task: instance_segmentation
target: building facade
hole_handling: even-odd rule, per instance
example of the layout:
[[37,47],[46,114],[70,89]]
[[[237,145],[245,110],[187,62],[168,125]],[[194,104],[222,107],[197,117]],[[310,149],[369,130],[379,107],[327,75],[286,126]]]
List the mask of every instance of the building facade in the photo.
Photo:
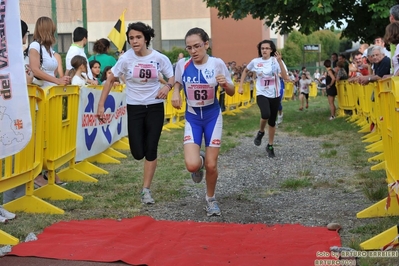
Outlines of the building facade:
[[[160,0],[161,14],[161,33],[156,33],[161,35],[163,50],[170,50],[174,47],[185,48],[184,36],[189,29],[195,27],[203,28],[210,35],[213,55],[221,58],[227,62],[235,60],[239,65],[257,56],[256,44],[263,39],[273,39],[279,48],[283,48],[283,38],[273,33],[269,28],[265,27],[262,20],[256,20],[249,17],[239,21],[218,18],[216,9],[206,7],[206,3],[201,0]],[[21,19],[28,23],[29,29],[33,35],[35,21],[41,16],[47,16],[53,18],[57,24],[58,41],[57,45],[59,53],[65,53],[72,42],[72,31],[79,26],[83,26],[84,16],[84,2],[86,5],[86,12],[89,46],[89,52],[91,52],[93,44],[97,39],[106,38],[118,19],[126,8],[125,19],[126,26],[130,23],[140,21],[152,25],[152,17],[151,0],[71,0],[67,1],[61,0],[20,0]]]

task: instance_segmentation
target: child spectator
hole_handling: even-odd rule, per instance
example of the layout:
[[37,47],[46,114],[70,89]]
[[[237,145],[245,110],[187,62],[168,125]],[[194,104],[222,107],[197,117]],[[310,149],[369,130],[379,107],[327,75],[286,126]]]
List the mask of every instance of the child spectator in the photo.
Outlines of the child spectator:
[[72,68],[68,73],[68,74],[71,78],[71,84],[74,85],[82,86],[86,85],[87,81],[87,60],[84,56],[77,55],[72,58],[71,63]]
[[[102,74],[101,79],[102,85],[104,85],[107,79],[108,75],[110,75],[112,73],[111,68],[113,67],[109,66],[106,66],[104,69],[103,73]],[[119,79],[117,78],[116,77],[113,84],[115,85],[119,85],[120,83],[119,84]]]
[[93,60],[89,62],[90,68],[91,71],[93,76],[93,80],[94,80],[98,81],[98,85],[101,85],[102,83],[100,79],[101,79],[100,73],[101,69],[101,65],[99,61],[95,60]]

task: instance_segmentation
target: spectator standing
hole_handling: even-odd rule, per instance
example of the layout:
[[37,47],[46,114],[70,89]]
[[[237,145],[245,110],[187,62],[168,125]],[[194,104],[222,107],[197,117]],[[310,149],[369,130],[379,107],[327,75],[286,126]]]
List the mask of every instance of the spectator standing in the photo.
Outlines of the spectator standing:
[[[57,85],[69,85],[71,80],[69,76],[58,77],[54,76],[58,68],[58,62],[54,54],[55,53],[52,47],[56,42],[54,34],[57,28],[51,18],[47,17],[41,17],[37,19],[33,36],[34,41],[29,46],[28,57],[29,55],[29,65],[33,73],[36,78],[42,80],[42,84],[41,87],[45,88],[45,87]],[[47,173],[45,170],[43,173],[35,178],[35,186],[40,187],[47,184]],[[55,184],[63,185],[66,184],[59,180],[58,174],[55,178]]]
[[95,54],[91,56],[88,60],[89,62],[95,60],[99,62],[101,67],[100,70],[100,76],[106,66],[110,66],[112,67],[116,64],[116,60],[113,56],[109,55],[110,45],[111,45],[110,41],[104,38],[101,38],[94,43],[93,47],[93,51]]
[[358,80],[359,83],[364,85],[369,83],[370,82],[376,81],[381,79],[385,76],[389,76],[390,74],[391,61],[389,57],[385,55],[383,51],[383,47],[376,45],[372,47],[371,52],[371,58],[373,65],[374,74],[373,74],[366,76],[360,76]]
[[335,98],[337,94],[337,91],[335,83],[335,74],[332,68],[331,67],[331,60],[326,60],[324,61],[324,65],[326,68],[326,73],[327,71],[326,78],[326,91],[328,99],[328,101],[330,109],[330,116],[329,120],[334,120],[335,118],[336,107],[335,106]]
[[391,53],[386,49],[384,39],[381,37],[379,36],[374,39],[374,45],[375,45],[379,46],[383,48],[382,51],[384,55],[390,58],[391,58]]
[[336,53],[332,53],[331,56],[331,61],[330,59],[332,69],[335,69],[336,67],[336,65],[338,61],[338,54]]
[[386,28],[384,39],[390,44],[393,44],[395,48],[393,58],[392,56],[393,73],[394,77],[399,75],[399,22],[394,21],[389,24]]
[[[68,73],[72,68],[71,61],[74,56],[79,55],[85,57],[87,61],[87,57],[84,51],[84,48],[87,44],[88,33],[87,29],[86,29],[82,27],[76,27],[73,33],[73,42],[70,47],[67,53],[65,60],[66,67],[66,71],[65,75],[69,76],[68,75]],[[90,73],[86,73],[88,77],[88,83],[93,84],[91,85],[96,85],[97,83],[93,81],[93,77],[91,71],[88,72]],[[87,69],[90,69],[89,63],[87,63]]]

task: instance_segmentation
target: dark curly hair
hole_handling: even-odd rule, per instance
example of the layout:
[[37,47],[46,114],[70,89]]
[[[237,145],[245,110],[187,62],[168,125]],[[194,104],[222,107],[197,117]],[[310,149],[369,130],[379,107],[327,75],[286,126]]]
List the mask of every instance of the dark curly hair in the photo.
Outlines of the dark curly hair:
[[155,34],[154,29],[147,25],[141,22],[138,22],[134,23],[130,23],[128,26],[126,34],[128,42],[130,43],[129,39],[129,35],[128,35],[131,30],[139,31],[142,32],[145,38],[147,48],[148,48],[150,44],[151,38],[155,37]]
[[271,56],[275,56],[274,55],[277,50],[276,51],[276,47],[273,41],[269,40],[264,40],[260,42],[257,46],[258,53],[259,57],[263,57],[262,56],[261,48],[262,44],[267,43],[269,44],[272,50],[271,52]]

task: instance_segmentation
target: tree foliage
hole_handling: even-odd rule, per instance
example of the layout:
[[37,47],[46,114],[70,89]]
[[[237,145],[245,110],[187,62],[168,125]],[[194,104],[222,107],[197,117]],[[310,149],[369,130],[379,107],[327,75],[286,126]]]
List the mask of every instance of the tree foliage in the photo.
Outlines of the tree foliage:
[[215,7],[218,11],[218,16],[222,18],[230,17],[237,20],[242,19],[250,15],[256,19],[264,19],[266,25],[270,27],[277,32],[284,34],[290,33],[295,29],[304,34],[308,35],[313,32],[323,29],[326,29],[326,25],[331,25],[330,29],[342,28],[344,21],[348,24],[342,32],[342,36],[354,41],[362,41],[371,43],[376,36],[383,36],[385,32],[385,28],[389,21],[389,9],[399,2],[394,0],[287,0],[277,0],[273,1],[267,0],[202,0],[210,7]]
[[322,63],[325,59],[329,59],[332,53],[336,52],[337,53],[343,52],[351,47],[352,43],[346,38],[340,39],[340,32],[333,32],[329,30],[316,31],[309,35],[305,35],[295,30],[289,34],[287,39],[286,39],[284,47],[281,51],[284,59],[284,61],[288,68],[298,67],[302,65],[304,58],[303,46],[306,44],[317,44],[321,45],[321,55],[317,52],[306,52],[305,56],[305,60],[307,63],[312,62],[316,62],[320,60]]

